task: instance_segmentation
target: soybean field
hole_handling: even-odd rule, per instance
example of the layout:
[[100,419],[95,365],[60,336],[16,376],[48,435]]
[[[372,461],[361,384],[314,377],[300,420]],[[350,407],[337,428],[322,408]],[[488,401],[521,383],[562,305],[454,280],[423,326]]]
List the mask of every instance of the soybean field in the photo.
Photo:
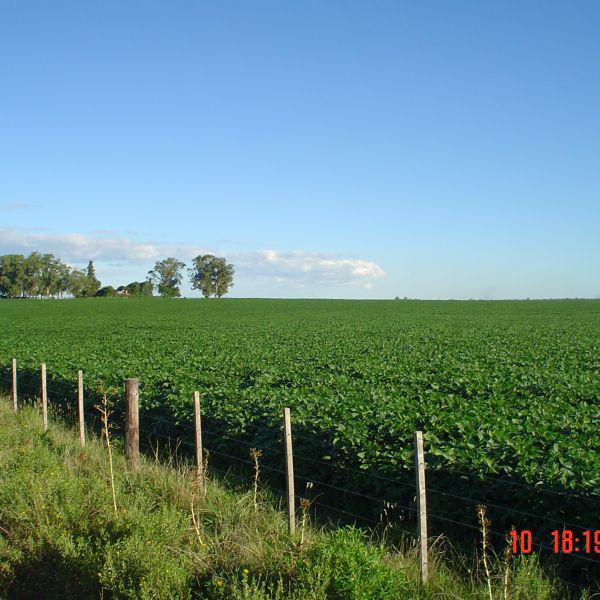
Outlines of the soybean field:
[[[318,465],[337,465],[352,472],[384,476],[369,484],[370,494],[386,494],[386,480],[412,467],[414,430],[423,430],[429,468],[459,482],[464,477],[509,481],[531,490],[550,490],[599,504],[600,484],[600,300],[537,301],[378,301],[114,298],[71,300],[6,300],[0,302],[0,361],[5,388],[11,358],[18,358],[20,372],[31,374],[32,394],[40,361],[48,365],[51,401],[62,401],[60,382],[74,382],[77,369],[84,369],[87,390],[108,389],[121,390],[124,377],[141,378],[141,409],[165,416],[170,424],[191,422],[193,390],[201,391],[203,412],[226,435],[259,443],[269,429],[280,427],[282,406],[291,407],[294,428],[307,447],[302,452]],[[513,487],[508,492],[497,489],[494,497],[519,506]],[[574,520],[578,508],[549,507]]]

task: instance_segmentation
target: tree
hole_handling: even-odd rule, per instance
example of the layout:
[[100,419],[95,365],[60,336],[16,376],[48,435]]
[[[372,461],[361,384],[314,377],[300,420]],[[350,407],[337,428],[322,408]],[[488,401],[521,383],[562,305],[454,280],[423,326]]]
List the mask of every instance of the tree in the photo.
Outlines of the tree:
[[101,287],[101,283],[96,277],[94,265],[92,260],[89,260],[86,273],[87,285],[86,284],[85,296],[91,297],[96,295]]
[[114,297],[118,295],[116,290],[111,285],[100,288],[95,295],[98,297]]
[[153,269],[148,272],[148,282],[154,284],[158,289],[159,294],[164,297],[180,297],[180,291],[179,287],[182,281],[182,276],[181,272],[185,264],[174,258],[170,257],[161,261],[157,261]]
[[30,296],[42,296],[46,298],[60,296],[67,290],[69,275],[69,267],[52,254],[40,254],[34,251],[25,261],[25,270],[24,283],[25,295]]
[[13,254],[9,255],[0,256],[0,297],[13,298],[21,297],[25,295],[24,287],[25,267],[25,256]]
[[143,282],[132,282],[125,286],[124,286],[123,290],[126,291],[129,296],[152,296],[154,287],[153,283],[150,281],[145,281]]
[[84,297],[87,293],[88,285],[88,279],[87,274],[84,270],[73,269],[70,274],[68,287],[68,291],[76,298]]
[[23,280],[23,292],[25,297],[32,297],[41,295],[42,277],[43,264],[44,260],[41,254],[37,252],[32,252],[25,260]]
[[69,291],[70,282],[73,269],[64,263],[58,260],[57,268],[55,289],[54,287],[52,291],[62,298],[65,293]]
[[40,269],[38,275],[38,293],[46,298],[51,297],[59,296],[66,291],[66,287],[68,280],[68,276],[69,268],[59,259],[52,254],[43,254],[40,260]]
[[193,267],[188,270],[190,277],[192,288],[200,290],[205,298],[212,296],[219,298],[226,294],[233,285],[234,266],[227,263],[226,259],[209,254],[205,255],[200,255],[193,259]]

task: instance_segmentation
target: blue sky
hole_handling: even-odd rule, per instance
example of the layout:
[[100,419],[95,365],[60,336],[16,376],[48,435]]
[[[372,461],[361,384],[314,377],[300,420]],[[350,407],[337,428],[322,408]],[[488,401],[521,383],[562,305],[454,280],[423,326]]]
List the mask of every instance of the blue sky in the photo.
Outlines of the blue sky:
[[76,266],[94,258],[103,283],[119,284],[143,278],[156,259],[172,254],[186,260],[204,250],[227,256],[238,267],[233,296],[387,298],[397,296],[428,298],[600,297],[600,2],[251,2],[53,1],[1,0],[0,5],[0,252],[50,251]]

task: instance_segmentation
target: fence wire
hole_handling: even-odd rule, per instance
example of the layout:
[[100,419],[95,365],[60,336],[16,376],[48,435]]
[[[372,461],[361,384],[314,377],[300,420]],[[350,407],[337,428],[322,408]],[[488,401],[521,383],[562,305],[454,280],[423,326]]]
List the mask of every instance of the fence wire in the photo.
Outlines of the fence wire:
[[[417,493],[416,483],[393,478],[376,472],[372,469],[358,470],[334,460],[329,461],[298,453],[294,458],[295,462],[327,468],[336,474],[336,483],[325,481],[296,472],[294,480],[312,484],[309,495],[294,494],[298,499],[309,497],[311,510],[316,511],[317,507],[329,514],[338,514],[341,518],[377,525],[382,524],[370,516],[358,513],[346,507],[336,506],[324,501],[318,490],[323,489],[391,508],[416,513],[416,508],[381,495],[377,496],[343,486],[338,481],[340,474],[362,482],[374,480],[403,489],[408,493]],[[209,454],[239,465],[255,468],[255,461],[226,451],[231,445],[239,445],[264,452],[259,466],[260,470],[275,474],[279,477],[286,477],[286,470],[265,462],[274,453],[278,453],[283,465],[283,427],[271,428],[251,422],[249,428],[253,434],[264,433],[271,437],[272,441],[245,439],[241,436],[202,426],[202,435],[207,437],[203,444]],[[434,474],[460,475],[489,485],[489,491],[496,486],[515,487],[560,498],[567,498],[600,505],[600,495],[583,496],[567,491],[559,491],[510,479],[434,465],[430,472]],[[195,430],[193,424],[168,418],[164,415],[141,413],[140,417],[144,425],[140,430],[150,441],[153,437],[174,443],[175,452],[184,448],[190,455],[195,448],[195,444],[181,435],[175,436],[156,430],[154,426],[165,426],[168,431],[182,432],[191,438]],[[427,495],[446,497],[471,505],[481,504],[505,513],[583,530],[595,530],[598,526],[585,526],[562,519],[523,510],[482,499],[468,497],[427,486]],[[450,516],[429,511],[427,515],[428,519],[439,521],[480,533],[480,526]],[[293,440],[302,440],[301,448],[317,446],[327,451],[333,451],[332,445],[304,434],[293,432]],[[586,556],[579,553],[569,553],[566,557],[599,566],[600,558]],[[552,547],[532,540],[532,546],[549,553],[559,560]],[[284,496],[288,493],[277,486],[274,481],[269,481],[269,490]],[[209,469],[226,473],[231,470],[219,464],[210,464]],[[497,538],[507,540],[507,534],[490,528],[489,533]],[[95,421],[95,411],[88,404],[85,411]],[[235,474],[247,478],[243,470]],[[25,389],[33,387],[28,379]],[[23,383],[18,370],[17,382]],[[75,411],[66,410],[64,414],[74,414]],[[145,440],[139,440],[143,446],[148,446]],[[560,580],[566,585],[574,584]],[[63,408],[71,408],[68,403]],[[408,477],[411,472],[405,471]]]

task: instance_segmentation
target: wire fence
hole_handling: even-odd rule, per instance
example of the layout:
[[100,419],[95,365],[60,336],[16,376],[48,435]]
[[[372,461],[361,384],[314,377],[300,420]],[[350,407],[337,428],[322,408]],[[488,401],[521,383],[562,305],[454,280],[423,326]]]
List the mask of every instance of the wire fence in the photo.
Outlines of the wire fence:
[[[600,531],[599,511],[589,510],[590,506],[600,506],[600,498],[592,494],[586,496],[500,477],[485,477],[469,472],[446,467],[427,470],[427,517],[432,535],[456,540],[458,549],[471,556],[476,556],[481,527],[476,518],[476,507],[483,504],[490,512],[492,523],[501,525],[488,531],[497,541],[496,548],[505,547],[510,526],[537,532],[531,546],[547,555],[550,562],[558,566],[563,582],[568,585],[598,580],[600,576],[600,545],[567,553],[557,552],[557,547],[543,543],[550,533],[548,525],[554,525],[554,530]],[[322,455],[333,450],[325,441],[293,431],[293,441],[302,449],[294,454],[294,481],[306,490],[304,494],[293,493],[294,498],[308,500],[313,514],[318,518],[364,524],[376,528],[385,523],[386,528],[414,532],[417,525],[417,485],[414,472],[405,468],[397,478],[372,470],[360,470],[341,460],[324,460]],[[282,488],[287,474],[284,458],[284,427],[271,428],[253,422],[248,431],[233,435],[222,422],[216,428],[209,417],[202,427],[203,445],[209,456],[209,469],[223,474],[232,473],[237,477],[252,480],[256,461],[250,457],[250,450],[260,451],[259,467],[265,483],[272,492],[284,497],[291,492]],[[142,445],[155,451],[152,440],[161,440],[183,455],[192,455],[195,448],[194,438],[195,428],[193,421],[184,422],[167,414],[141,411],[139,431]],[[497,493],[496,486],[504,486],[517,499],[514,489],[518,487],[537,510],[523,510],[514,503],[508,505],[498,500],[506,495]],[[50,390],[50,395],[55,407],[62,411],[67,419],[78,418],[72,397],[57,403]],[[581,502],[587,509],[574,519],[572,514],[556,515],[566,498],[571,505]],[[462,488],[470,493],[461,494],[453,489],[440,489],[439,485],[456,476],[467,479]],[[12,379],[27,392],[18,401],[23,402],[25,396],[34,397],[38,390],[18,374]],[[88,402],[86,412],[87,425],[93,428],[99,426],[96,411]],[[117,411],[112,425],[119,434],[125,430],[123,416]]]
[[[454,499],[470,505],[484,505],[488,508],[494,508],[512,514],[538,521],[549,522],[564,528],[568,527],[583,530],[594,530],[598,525],[592,522],[584,524],[523,510],[511,506],[496,504],[483,497],[468,497],[451,492],[437,489],[428,485],[427,493]],[[311,484],[312,489],[325,488],[349,496],[410,511],[416,512],[414,505],[400,504],[393,498],[372,495],[333,483],[296,471],[295,479]],[[296,463],[305,463],[321,465],[343,473],[365,477],[374,477],[396,486],[410,490],[412,494],[416,493],[416,485],[403,480],[391,478],[371,473],[367,474],[341,465],[333,465],[329,462],[295,454],[294,459]],[[203,429],[203,435],[239,444],[262,451],[264,456],[273,451],[281,451],[281,439],[269,445],[264,445],[220,432]],[[211,448],[210,440],[206,446],[210,453],[227,458],[238,463],[253,465],[253,461],[236,454],[229,453]],[[429,511],[427,516],[477,531],[481,528],[473,523],[454,519],[444,515],[439,515]],[[178,425],[162,416],[153,419],[153,422],[167,424],[175,428],[179,427],[192,432],[193,427],[189,425]],[[149,429],[140,429],[144,434],[173,441],[172,436]],[[285,470],[263,463],[260,468],[285,476]],[[573,558],[585,560],[595,563],[599,561],[573,553]],[[261,429],[281,438],[281,431],[273,429]],[[494,534],[506,539],[507,532],[490,531]],[[180,442],[182,445],[191,449],[194,445],[190,442]],[[549,550],[550,548],[542,544],[534,543],[537,547]],[[372,521],[364,513],[359,518]],[[327,506],[333,511],[339,510],[339,507]],[[341,514],[348,514],[348,511],[340,511]]]

